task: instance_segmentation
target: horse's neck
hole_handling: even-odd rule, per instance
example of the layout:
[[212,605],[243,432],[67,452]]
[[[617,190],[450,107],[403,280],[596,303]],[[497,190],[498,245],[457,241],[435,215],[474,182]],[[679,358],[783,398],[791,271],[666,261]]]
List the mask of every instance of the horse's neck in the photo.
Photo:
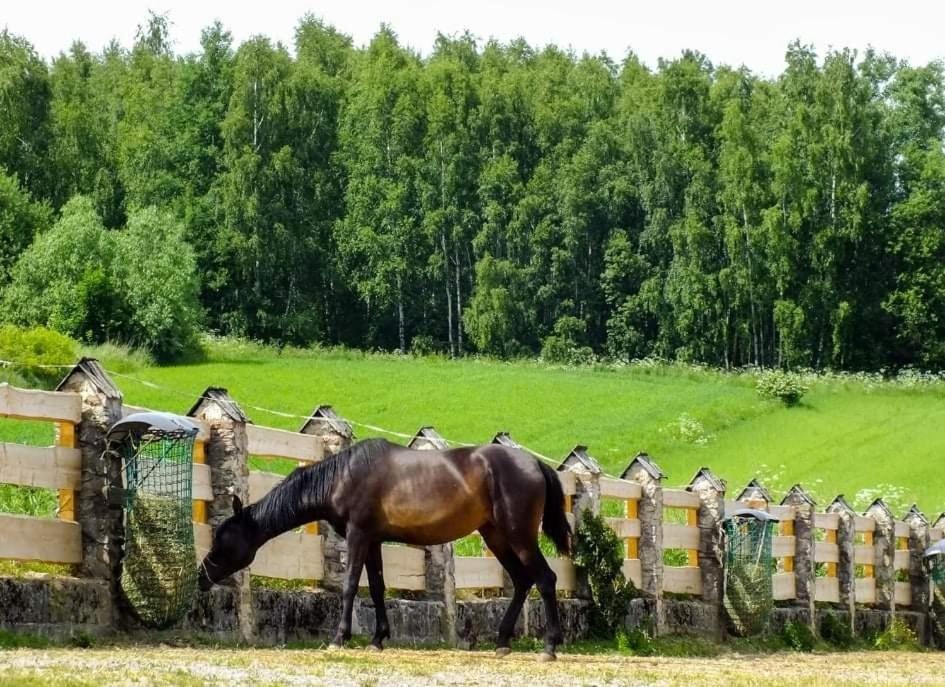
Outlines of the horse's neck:
[[297,480],[286,480],[272,490],[258,502],[252,505],[249,510],[256,525],[259,538],[259,546],[268,541],[284,533],[298,528],[316,520],[334,520],[334,514],[330,504],[321,502],[329,500],[322,495],[304,489],[304,483]]

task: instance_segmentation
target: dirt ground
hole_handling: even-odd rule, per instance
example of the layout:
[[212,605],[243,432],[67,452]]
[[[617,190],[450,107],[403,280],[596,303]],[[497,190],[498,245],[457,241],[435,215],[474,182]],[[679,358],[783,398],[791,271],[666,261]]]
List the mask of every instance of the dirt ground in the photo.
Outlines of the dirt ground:
[[885,652],[816,654],[730,655],[720,658],[650,658],[609,655],[561,655],[556,663],[540,664],[535,654],[517,653],[501,660],[486,652],[388,650],[379,655],[363,649],[348,649],[334,654],[323,650],[193,649],[150,647],[126,647],[93,649],[20,649],[0,651],[0,685],[110,685],[283,685],[345,687],[364,687],[380,685],[475,685],[487,687],[574,687],[578,685],[651,685],[663,687],[701,685],[737,686],[844,685],[901,685],[906,686],[945,685],[945,653],[907,653]]

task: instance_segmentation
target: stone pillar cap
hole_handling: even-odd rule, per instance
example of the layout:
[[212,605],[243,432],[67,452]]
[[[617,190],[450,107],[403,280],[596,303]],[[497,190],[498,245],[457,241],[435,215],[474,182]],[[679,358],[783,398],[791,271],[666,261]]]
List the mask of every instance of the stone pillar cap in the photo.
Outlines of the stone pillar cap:
[[69,372],[65,375],[56,388],[57,392],[63,390],[67,385],[72,376],[78,373],[83,375],[95,386],[97,390],[111,400],[122,400],[122,393],[113,382],[107,372],[101,365],[97,359],[86,357],[82,357]]
[[842,494],[836,497],[828,506],[828,510],[844,510],[852,515],[856,515],[855,511],[845,499]]
[[708,482],[712,488],[719,492],[724,493],[727,486],[726,482],[718,477],[707,467],[701,467],[692,478],[686,488],[687,491],[692,491],[695,484],[700,480],[704,480]]
[[581,468],[595,475],[599,475],[603,472],[597,460],[588,454],[586,445],[576,445],[563,460],[556,470],[563,471],[576,466]]
[[917,520],[921,524],[928,525],[930,524],[928,518],[921,512],[916,504],[912,504],[912,505],[903,518],[904,521]]
[[306,433],[313,423],[318,422],[323,422],[329,425],[333,431],[347,438],[353,438],[353,430],[352,425],[338,414],[331,405],[325,405],[324,404],[316,407],[300,428],[298,433]]
[[408,448],[413,448],[415,444],[421,440],[425,440],[431,443],[438,449],[448,449],[448,442],[437,432],[433,426],[422,426],[416,433],[408,444]]
[[864,512],[864,514],[868,514],[872,511],[880,510],[885,515],[894,520],[895,516],[889,507],[882,498],[876,498]]
[[799,483],[797,483],[790,488],[780,503],[783,505],[792,497],[797,497],[809,505],[814,506],[816,505],[816,501],[805,491]]
[[756,478],[752,478],[739,494],[736,498],[736,500],[751,498],[756,495],[761,497],[765,502],[770,503],[772,499],[769,492],[767,490]]
[[512,448],[522,448],[519,444],[513,440],[508,432],[504,431],[500,431],[495,434],[490,443],[504,446]]
[[215,403],[219,406],[226,416],[235,422],[250,423],[252,422],[244,413],[238,404],[229,394],[226,388],[210,386],[203,392],[195,403],[185,415],[193,417],[198,416],[203,407],[211,403]]
[[626,479],[629,473],[633,467],[638,465],[649,474],[652,479],[659,480],[666,476],[657,463],[645,452],[641,452],[637,454],[620,475],[620,479]]

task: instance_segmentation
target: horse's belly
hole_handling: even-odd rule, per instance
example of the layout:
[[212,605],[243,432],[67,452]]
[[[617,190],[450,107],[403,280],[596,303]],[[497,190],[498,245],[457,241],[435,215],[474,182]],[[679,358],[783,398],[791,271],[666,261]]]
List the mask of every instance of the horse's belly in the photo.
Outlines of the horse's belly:
[[477,503],[469,503],[462,510],[452,509],[414,511],[395,509],[387,515],[385,528],[390,537],[405,543],[421,545],[444,543],[463,537],[481,527],[488,519],[488,515],[482,505]]

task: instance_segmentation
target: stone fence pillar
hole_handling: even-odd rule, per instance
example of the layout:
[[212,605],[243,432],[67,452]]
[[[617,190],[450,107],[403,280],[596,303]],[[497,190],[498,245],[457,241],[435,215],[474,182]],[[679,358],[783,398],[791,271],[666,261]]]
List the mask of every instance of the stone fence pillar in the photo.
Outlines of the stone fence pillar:
[[793,561],[785,567],[786,572],[793,572],[795,576],[795,586],[796,604],[807,609],[809,623],[812,629],[816,627],[815,608],[816,591],[815,540],[814,516],[816,504],[799,484],[794,484],[781,501],[781,505],[793,507],[795,512],[793,531],[795,539],[795,549]]
[[837,564],[837,572],[839,591],[839,603],[849,615],[849,626],[852,633],[855,627],[855,560],[854,556],[855,536],[855,513],[842,496],[838,496],[825,510],[829,513],[836,513],[839,517],[837,533],[837,544],[839,552],[839,560]]
[[[425,599],[432,601],[443,602],[445,611],[441,626],[443,636],[452,647],[457,643],[456,625],[456,600],[454,551],[452,543],[425,547]],[[430,425],[421,428],[407,446],[419,450],[446,450],[449,446],[445,439]]]
[[640,453],[631,462],[619,477],[639,483],[642,489],[638,512],[641,528],[639,548],[641,567],[641,593],[651,602],[654,634],[665,634],[666,623],[663,601],[663,507],[662,480],[665,475],[656,463],[646,453]]
[[[557,469],[560,472],[567,472],[573,474],[575,478],[575,494],[571,501],[571,512],[574,517],[575,530],[581,526],[582,520],[590,515],[600,515],[600,478],[602,471],[598,462],[589,454],[586,446],[577,445],[565,457]],[[578,598],[590,600],[592,596],[586,574],[583,570],[576,573],[576,587],[575,594]]]
[[[211,473],[211,483],[214,499],[208,505],[208,522],[214,529],[232,515],[233,496],[238,496],[245,505],[249,504],[249,480],[248,445],[246,425],[249,421],[239,406],[223,388],[208,387],[187,414],[209,425],[209,436],[205,446],[206,461]],[[234,589],[240,641],[251,641],[255,635],[255,623],[251,591],[249,569],[235,574],[224,583]]]
[[[703,600],[720,609],[724,591],[723,563],[725,554],[723,540],[722,521],[724,517],[726,484],[711,472],[709,468],[703,467],[695,475],[686,489],[700,498],[698,513],[699,541],[698,564],[700,568],[703,588]],[[721,624],[717,625],[721,635]]]
[[880,499],[876,499],[864,514],[875,521],[875,529],[873,535],[875,590],[875,600],[874,607],[883,610],[894,611],[895,603],[895,572],[894,561],[896,545],[895,528],[895,518],[889,507]]
[[122,510],[109,508],[109,489],[122,486],[121,456],[106,451],[106,434],[109,428],[122,417],[122,394],[96,359],[82,358],[68,373],[57,387],[58,391],[78,393],[82,401],[81,421],[76,429],[78,447],[81,452],[81,484],[75,495],[75,515],[82,532],[82,560],[78,572],[80,576],[108,580],[113,598],[117,598],[123,533]]
[[[930,545],[930,524],[927,518],[918,509],[914,504],[903,519],[910,527],[909,547],[910,555],[909,575],[911,588],[911,609],[918,613],[928,613],[930,605],[930,581],[924,561],[924,553]],[[927,637],[922,639],[927,641]]]
[[[338,415],[331,406],[319,405],[300,429],[300,433],[316,436],[322,440],[326,457],[337,453],[349,447],[355,439],[351,424]],[[343,588],[344,575],[347,562],[347,549],[345,539],[333,529],[328,521],[319,521],[319,531],[323,538],[324,566],[324,577],[321,585],[326,589],[340,593]]]

